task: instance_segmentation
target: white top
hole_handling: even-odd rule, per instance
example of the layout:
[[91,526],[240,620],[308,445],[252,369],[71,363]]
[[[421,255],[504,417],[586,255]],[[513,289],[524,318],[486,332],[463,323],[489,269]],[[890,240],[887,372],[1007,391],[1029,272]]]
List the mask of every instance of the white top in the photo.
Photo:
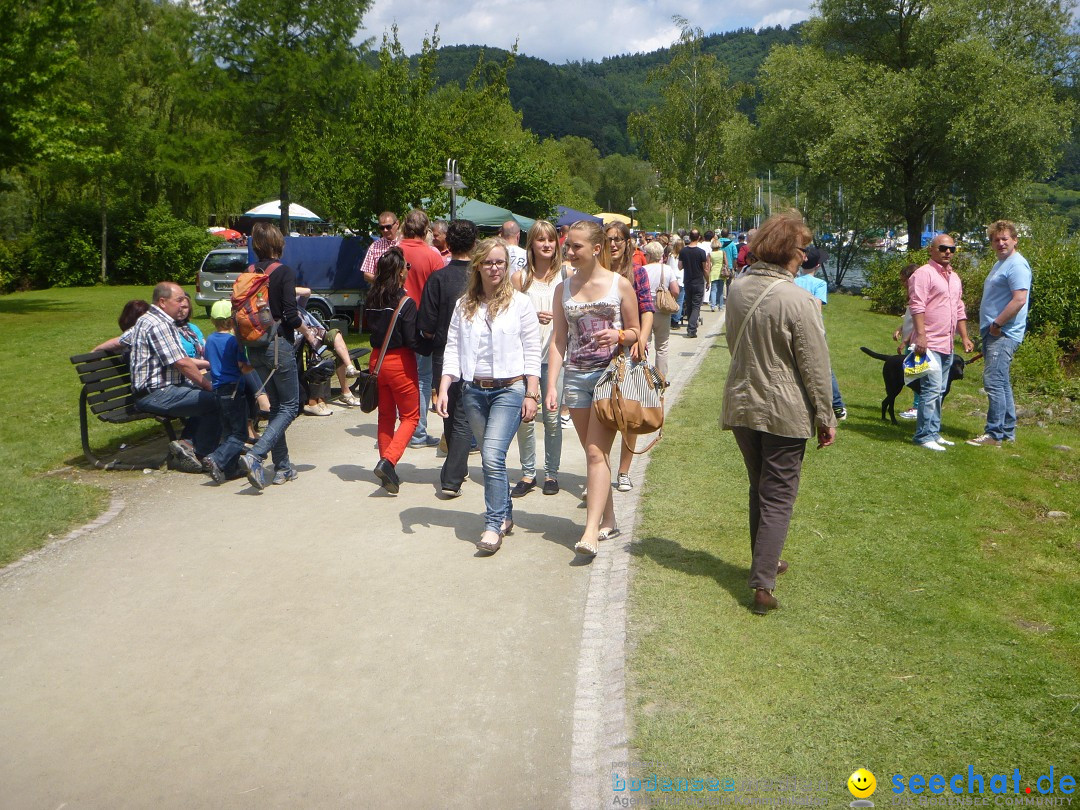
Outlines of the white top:
[[672,277],[676,279],[681,287],[682,287],[684,280],[684,271],[679,266],[677,255],[672,254],[667,261],[668,266],[672,272]]
[[[486,305],[480,305],[471,321],[465,317],[463,300],[457,301],[450,324],[443,359],[443,374],[452,378],[470,381],[477,377],[489,377],[504,379],[521,375],[540,376],[540,334],[536,311],[528,297],[515,290],[510,305],[496,316],[493,322],[488,323]],[[490,373],[477,373],[482,349],[485,356],[484,366]]]
[[515,245],[508,245],[507,248],[509,262],[509,266],[511,274],[516,271],[525,269],[527,262],[527,258],[525,250],[519,246]]
[[[536,312],[553,312],[553,301],[554,291],[563,276],[557,271],[550,282],[544,282],[535,276],[527,289],[522,291],[530,300]],[[547,324],[539,324],[541,344],[541,364],[547,364],[553,327],[553,323],[549,321]],[[524,283],[524,276],[521,282]]]
[[674,278],[674,276],[667,265],[659,262],[646,264],[643,269],[645,270],[649,278],[650,290],[655,291],[660,287],[662,282],[666,289]]

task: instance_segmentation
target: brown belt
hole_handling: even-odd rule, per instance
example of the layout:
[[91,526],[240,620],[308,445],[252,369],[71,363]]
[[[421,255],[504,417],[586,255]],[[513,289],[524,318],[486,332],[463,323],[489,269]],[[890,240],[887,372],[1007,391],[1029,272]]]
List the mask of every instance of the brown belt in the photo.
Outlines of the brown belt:
[[524,375],[518,375],[514,377],[501,379],[499,378],[474,378],[471,382],[471,384],[481,389],[488,390],[505,388],[518,382],[524,380]]

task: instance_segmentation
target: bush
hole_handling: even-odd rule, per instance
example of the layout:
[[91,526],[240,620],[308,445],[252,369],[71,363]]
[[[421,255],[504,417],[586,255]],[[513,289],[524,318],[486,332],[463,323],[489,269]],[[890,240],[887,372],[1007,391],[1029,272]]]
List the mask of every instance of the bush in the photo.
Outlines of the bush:
[[896,315],[902,315],[907,306],[908,295],[907,289],[900,276],[901,270],[908,264],[923,265],[928,259],[928,255],[924,250],[910,253],[875,253],[869,260],[864,269],[866,284],[863,294],[871,299],[873,311]]
[[146,212],[144,216],[126,223],[126,246],[117,255],[111,280],[118,283],[137,284],[153,284],[165,279],[184,285],[193,283],[199,263],[210,249],[221,246],[221,240],[207,233],[204,229],[177,219],[163,206],[158,206]]
[[1060,342],[1060,338],[1056,328],[1052,327],[1036,332],[1029,331],[1015,354],[1011,369],[1011,377],[1016,389],[1024,391],[1059,396],[1065,393],[1068,383],[1064,368],[1063,358],[1064,354]]

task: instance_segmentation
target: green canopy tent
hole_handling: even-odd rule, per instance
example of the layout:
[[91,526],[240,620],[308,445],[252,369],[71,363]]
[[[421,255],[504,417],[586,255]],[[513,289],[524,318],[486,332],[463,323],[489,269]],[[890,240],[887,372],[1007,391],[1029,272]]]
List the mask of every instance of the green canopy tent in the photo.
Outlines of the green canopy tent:
[[507,209],[485,203],[478,200],[462,197],[458,197],[457,215],[458,219],[468,219],[480,227],[491,228],[499,228],[508,220],[515,220],[525,232],[534,224],[535,220],[521,215],[517,215]]

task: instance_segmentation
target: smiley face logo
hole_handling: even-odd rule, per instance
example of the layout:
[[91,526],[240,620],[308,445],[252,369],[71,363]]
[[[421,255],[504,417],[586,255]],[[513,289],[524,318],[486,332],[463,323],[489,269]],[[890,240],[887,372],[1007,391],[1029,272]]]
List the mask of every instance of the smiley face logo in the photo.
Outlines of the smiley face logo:
[[860,768],[852,773],[847,782],[848,789],[855,798],[860,799],[864,799],[870,797],[876,789],[876,778],[867,768]]

